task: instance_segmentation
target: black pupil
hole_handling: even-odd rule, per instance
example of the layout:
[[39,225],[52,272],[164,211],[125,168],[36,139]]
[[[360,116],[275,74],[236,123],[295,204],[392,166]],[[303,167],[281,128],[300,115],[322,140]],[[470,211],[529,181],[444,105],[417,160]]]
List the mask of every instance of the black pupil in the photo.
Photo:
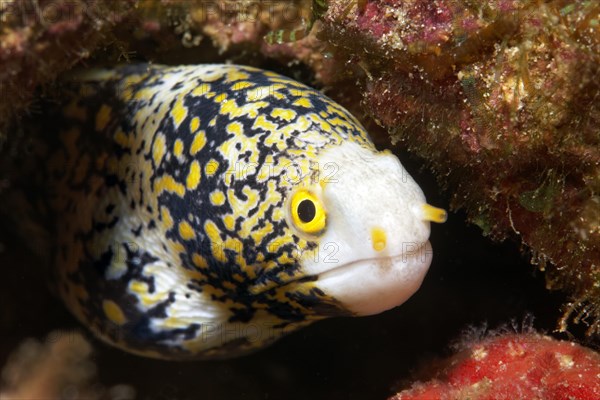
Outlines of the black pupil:
[[310,222],[314,219],[316,212],[315,206],[313,202],[309,200],[302,200],[299,204],[297,210],[299,219],[303,222],[306,223]]

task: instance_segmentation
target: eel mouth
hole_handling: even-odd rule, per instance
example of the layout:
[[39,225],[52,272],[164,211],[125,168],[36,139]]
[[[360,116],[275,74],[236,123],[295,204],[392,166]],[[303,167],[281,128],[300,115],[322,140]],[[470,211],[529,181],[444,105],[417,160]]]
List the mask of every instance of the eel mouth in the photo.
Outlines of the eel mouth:
[[316,275],[317,279],[323,279],[332,274],[340,273],[344,273],[344,270],[357,265],[369,264],[376,263],[381,268],[391,267],[394,263],[402,262],[406,263],[410,259],[417,259],[421,256],[425,258],[425,254],[428,244],[431,248],[430,242],[428,241],[422,243],[417,247],[409,251],[396,255],[381,257],[377,257],[357,260],[340,265],[324,271]]
[[397,306],[404,302],[418,290],[427,272],[432,259],[432,250],[430,242],[426,241],[418,245],[413,245],[410,250],[397,255],[357,260],[338,265],[316,274],[298,276],[284,281],[265,278],[263,282],[255,286],[250,292],[254,295],[274,289],[281,290],[294,290],[294,286],[309,283],[315,286],[327,296],[333,298],[346,313],[357,316],[377,314]]
[[376,314],[402,304],[407,299],[418,290],[427,272],[432,260],[431,242],[427,241],[399,255],[358,260],[343,264],[319,273],[315,283],[317,287],[340,302],[343,306],[356,315],[369,315]]

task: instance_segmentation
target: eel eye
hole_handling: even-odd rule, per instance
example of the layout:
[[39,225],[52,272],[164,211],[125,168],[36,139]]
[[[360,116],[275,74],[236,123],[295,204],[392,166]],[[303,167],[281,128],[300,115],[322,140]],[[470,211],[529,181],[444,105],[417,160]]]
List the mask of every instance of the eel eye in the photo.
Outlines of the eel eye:
[[297,229],[304,233],[315,235],[318,234],[324,230],[326,223],[326,213],[320,201],[315,194],[305,189],[300,189],[293,194],[292,196],[290,208],[293,223]]

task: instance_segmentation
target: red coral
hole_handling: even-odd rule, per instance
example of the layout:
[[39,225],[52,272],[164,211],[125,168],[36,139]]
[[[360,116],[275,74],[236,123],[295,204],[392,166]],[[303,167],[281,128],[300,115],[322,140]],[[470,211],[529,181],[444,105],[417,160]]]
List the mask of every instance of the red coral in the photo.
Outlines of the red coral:
[[558,341],[546,336],[534,334],[511,334],[472,344],[452,358],[443,370],[436,373],[437,378],[425,383],[415,383],[410,389],[402,391],[389,400],[467,399],[476,400],[542,399],[551,400],[600,400],[600,354],[572,342]]

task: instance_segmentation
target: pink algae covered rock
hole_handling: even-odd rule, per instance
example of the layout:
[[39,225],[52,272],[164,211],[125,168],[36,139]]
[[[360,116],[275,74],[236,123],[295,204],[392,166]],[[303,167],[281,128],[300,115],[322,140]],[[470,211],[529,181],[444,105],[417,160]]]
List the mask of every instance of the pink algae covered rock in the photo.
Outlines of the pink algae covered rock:
[[555,340],[549,337],[536,334],[510,334],[504,336],[487,339],[480,342],[468,344],[466,349],[453,356],[440,370],[434,373],[435,378],[427,382],[415,382],[412,387],[393,396],[390,400],[427,400],[440,399],[500,400],[529,399],[560,400],[600,400],[600,355],[592,350],[571,342]]
[[[389,133],[389,138],[426,160],[451,197],[450,208],[466,210],[469,220],[479,226],[485,235],[495,239],[520,238],[532,259],[546,274],[547,287],[570,293],[559,328],[564,332],[572,322],[585,325],[589,336],[600,335],[600,134],[600,28],[600,2],[564,0],[537,1],[531,0],[446,1],[440,0],[330,0],[318,37],[329,44],[337,64],[336,78],[352,73],[357,77],[363,109]],[[329,74],[323,72],[321,80],[325,82]]]

